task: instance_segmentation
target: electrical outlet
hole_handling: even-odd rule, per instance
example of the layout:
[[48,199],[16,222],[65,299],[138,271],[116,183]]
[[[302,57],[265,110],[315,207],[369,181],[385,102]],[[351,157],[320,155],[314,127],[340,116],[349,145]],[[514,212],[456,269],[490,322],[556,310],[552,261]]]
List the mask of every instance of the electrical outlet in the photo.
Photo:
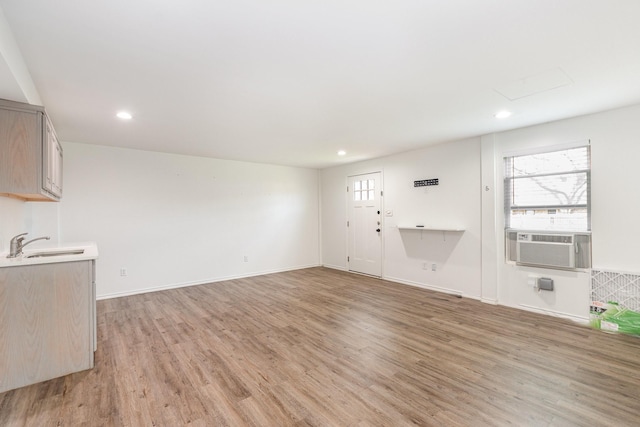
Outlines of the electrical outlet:
[[245,255],[243,259],[245,261],[243,262],[248,262],[249,261],[248,256]]
[[120,276],[124,277],[127,276],[127,269],[125,268],[121,268],[120,271]]
[[437,269],[437,264],[433,263],[431,266],[431,271],[435,272]]

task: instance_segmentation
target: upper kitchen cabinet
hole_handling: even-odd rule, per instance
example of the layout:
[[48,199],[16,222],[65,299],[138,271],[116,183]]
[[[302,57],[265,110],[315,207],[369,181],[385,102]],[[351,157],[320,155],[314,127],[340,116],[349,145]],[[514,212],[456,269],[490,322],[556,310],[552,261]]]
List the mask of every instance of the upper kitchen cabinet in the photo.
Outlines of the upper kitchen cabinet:
[[58,201],[62,195],[62,178],[63,152],[52,125],[43,107],[5,100],[0,100],[0,195],[11,196],[30,201]]

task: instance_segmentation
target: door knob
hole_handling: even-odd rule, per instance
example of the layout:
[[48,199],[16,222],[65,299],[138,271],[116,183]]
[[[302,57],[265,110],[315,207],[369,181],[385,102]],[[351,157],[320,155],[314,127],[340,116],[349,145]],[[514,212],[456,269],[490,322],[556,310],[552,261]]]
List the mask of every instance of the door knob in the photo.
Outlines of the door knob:
[[375,232],[379,232],[382,230],[379,228],[375,230],[377,231]]

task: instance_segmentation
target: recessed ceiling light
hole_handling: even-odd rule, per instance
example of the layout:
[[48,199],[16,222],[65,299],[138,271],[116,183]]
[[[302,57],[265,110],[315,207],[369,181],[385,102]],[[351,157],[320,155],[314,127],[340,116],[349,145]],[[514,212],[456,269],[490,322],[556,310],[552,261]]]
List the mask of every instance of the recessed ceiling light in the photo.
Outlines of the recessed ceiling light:
[[346,151],[342,150],[340,150],[336,153],[340,156],[342,156],[346,155]]
[[498,119],[502,119],[510,117],[513,114],[509,111],[504,110],[498,112],[493,116],[497,118]]
[[121,111],[116,114],[116,116],[119,118],[124,120],[128,120],[132,119],[132,115],[129,113],[125,111]]

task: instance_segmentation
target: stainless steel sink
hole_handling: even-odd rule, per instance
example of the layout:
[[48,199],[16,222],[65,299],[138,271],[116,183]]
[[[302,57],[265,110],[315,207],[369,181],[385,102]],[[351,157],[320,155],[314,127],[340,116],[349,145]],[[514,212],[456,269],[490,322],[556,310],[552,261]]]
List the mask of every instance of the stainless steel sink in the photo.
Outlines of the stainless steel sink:
[[84,249],[74,249],[72,250],[49,251],[38,252],[25,255],[25,258],[48,257],[56,256],[71,255],[75,255],[84,254]]

